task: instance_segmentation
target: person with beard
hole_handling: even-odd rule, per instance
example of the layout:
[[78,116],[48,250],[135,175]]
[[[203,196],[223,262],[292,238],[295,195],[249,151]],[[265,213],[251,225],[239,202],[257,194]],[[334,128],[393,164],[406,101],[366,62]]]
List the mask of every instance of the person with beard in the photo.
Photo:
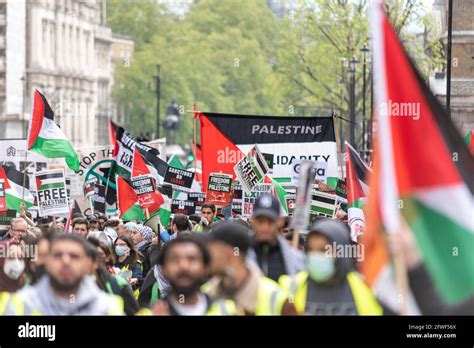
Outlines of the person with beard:
[[210,262],[210,257],[206,248],[203,243],[192,237],[179,237],[170,241],[164,245],[161,251],[158,262],[163,272],[164,277],[169,281],[171,288],[170,293],[161,300],[157,301],[151,308],[149,313],[157,315],[176,315],[180,316],[189,315],[237,315],[235,303],[231,300],[218,300],[214,301],[207,295],[202,293],[200,289],[208,277],[208,270]]
[[257,198],[255,202],[251,219],[251,224],[253,232],[253,249],[249,251],[249,259],[259,266],[265,276],[277,282],[280,276],[285,274],[292,275],[304,269],[304,256],[302,252],[289,245],[285,238],[279,231],[281,226],[283,226],[283,219],[280,215],[281,208],[278,199],[274,196],[270,194],[263,194]]
[[306,253],[306,270],[292,276],[285,275],[280,278],[280,285],[293,296],[294,303],[298,313],[312,315],[382,315],[384,310],[375,297],[370,289],[355,270],[354,253],[347,250],[355,250],[351,246],[350,232],[347,225],[337,220],[328,218],[321,218],[315,222],[307,236],[305,249]]
[[120,297],[102,292],[88,274],[90,270],[90,263],[87,256],[87,242],[79,236],[74,234],[58,234],[51,240],[49,254],[45,263],[46,274],[34,285],[23,289],[13,294],[6,305],[5,314],[10,315],[124,315],[123,301]]
[[246,228],[240,224],[224,222],[214,224],[209,234],[205,236],[211,257],[211,272],[214,276],[205,286],[209,295],[213,298],[224,299],[234,299],[238,307],[243,309],[246,315],[297,315],[295,308],[289,300],[286,292],[282,290],[276,282],[264,276],[259,268],[246,261],[247,252],[251,245],[251,241]]

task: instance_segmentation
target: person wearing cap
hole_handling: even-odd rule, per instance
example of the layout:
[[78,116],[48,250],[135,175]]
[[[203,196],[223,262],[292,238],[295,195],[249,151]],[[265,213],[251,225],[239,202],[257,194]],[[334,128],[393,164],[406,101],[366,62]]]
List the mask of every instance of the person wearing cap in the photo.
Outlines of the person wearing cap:
[[306,254],[306,270],[292,276],[282,275],[279,281],[282,287],[290,293],[298,313],[312,315],[382,315],[384,310],[375,297],[370,289],[355,270],[356,248],[351,248],[350,232],[347,226],[338,220],[327,218],[321,218],[316,221],[307,236],[305,248]]
[[97,216],[98,215],[93,214],[86,217],[88,221],[90,226],[89,230],[92,231],[99,231],[99,222]]
[[304,256],[302,252],[292,247],[279,232],[280,228],[283,224],[282,217],[280,217],[280,204],[277,198],[270,194],[263,194],[256,199],[253,210],[253,213],[250,220],[253,232],[253,247],[248,256],[250,260],[259,266],[265,276],[276,281],[284,274],[292,275],[304,270]]
[[278,283],[264,276],[258,267],[248,262],[246,258],[251,242],[247,229],[242,224],[226,222],[219,222],[214,224],[209,234],[204,236],[211,256],[211,263],[210,268],[213,278],[205,285],[206,293],[215,299],[233,299],[239,308],[243,309],[246,315],[297,315],[296,309],[293,304],[289,301],[287,293],[281,289]]

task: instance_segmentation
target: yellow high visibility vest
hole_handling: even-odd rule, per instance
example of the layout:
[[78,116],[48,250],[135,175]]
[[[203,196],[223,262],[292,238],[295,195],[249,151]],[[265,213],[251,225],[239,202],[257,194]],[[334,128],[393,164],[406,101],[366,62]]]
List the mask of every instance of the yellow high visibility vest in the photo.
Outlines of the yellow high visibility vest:
[[262,276],[259,281],[259,285],[258,289],[257,300],[255,311],[255,315],[259,316],[272,315],[281,315],[282,313],[283,305],[288,298],[287,293],[281,289],[281,288],[276,282],[269,278]]
[[[239,315],[235,302],[232,300],[226,299],[224,300],[217,300],[213,302],[204,315],[207,316],[228,316]],[[135,315],[142,316],[149,316],[153,315],[152,311],[148,308],[141,308]]]
[[[107,315],[124,315],[124,303],[123,299],[119,296],[111,295],[111,305]],[[9,304],[13,306],[14,310],[14,315],[25,315],[24,301],[19,295],[13,294],[10,298]],[[33,310],[30,315],[43,315],[42,311],[37,310]]]
[[[370,289],[356,272],[349,272],[347,275],[347,279],[354,299],[356,308],[359,315],[383,315],[383,310]],[[283,275],[279,278],[279,283],[290,295],[290,302],[293,302],[298,313],[304,313],[306,306],[308,272],[302,271],[293,276]]]
[[8,302],[10,297],[10,293],[6,292],[0,292],[0,315],[3,315]]

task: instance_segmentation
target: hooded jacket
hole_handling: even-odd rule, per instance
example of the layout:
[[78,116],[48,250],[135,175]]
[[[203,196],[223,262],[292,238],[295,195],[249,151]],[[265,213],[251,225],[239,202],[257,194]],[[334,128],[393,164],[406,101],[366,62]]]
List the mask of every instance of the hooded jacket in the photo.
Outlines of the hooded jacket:
[[327,218],[323,218],[316,221],[312,228],[312,233],[318,233],[329,239],[332,252],[336,254],[335,263],[335,272],[334,276],[330,282],[320,283],[314,281],[308,276],[308,285],[306,306],[308,313],[322,315],[357,315],[357,311],[355,303],[349,283],[347,279],[347,274],[355,270],[355,259],[346,254],[339,258],[338,250],[349,250],[349,246],[353,245],[350,236],[350,231],[346,225],[336,220]]
[[[123,315],[123,302],[121,298],[117,296],[108,294],[100,290],[92,278],[84,277],[80,284],[73,302],[70,298],[62,298],[55,296],[50,283],[49,275],[45,275],[34,285],[23,289],[14,295],[16,301],[10,300],[5,311],[5,315],[30,315],[34,314],[49,315],[108,315],[112,314]],[[22,313],[18,313],[15,303],[22,302],[24,308]]]

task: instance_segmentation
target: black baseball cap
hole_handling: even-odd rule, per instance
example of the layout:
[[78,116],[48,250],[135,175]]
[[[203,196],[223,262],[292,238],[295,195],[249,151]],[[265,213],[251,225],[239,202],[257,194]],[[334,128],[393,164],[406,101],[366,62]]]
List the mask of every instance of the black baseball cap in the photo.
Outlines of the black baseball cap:
[[274,220],[278,219],[280,215],[280,204],[277,198],[270,194],[263,194],[256,199],[253,209],[253,213],[252,216],[255,217],[264,216]]
[[229,245],[233,247],[237,247],[241,252],[246,253],[251,245],[251,240],[249,236],[248,229],[240,224],[223,221],[222,222],[218,222],[212,225],[210,232],[206,234],[205,239],[208,242],[213,241],[217,241],[222,242]]

